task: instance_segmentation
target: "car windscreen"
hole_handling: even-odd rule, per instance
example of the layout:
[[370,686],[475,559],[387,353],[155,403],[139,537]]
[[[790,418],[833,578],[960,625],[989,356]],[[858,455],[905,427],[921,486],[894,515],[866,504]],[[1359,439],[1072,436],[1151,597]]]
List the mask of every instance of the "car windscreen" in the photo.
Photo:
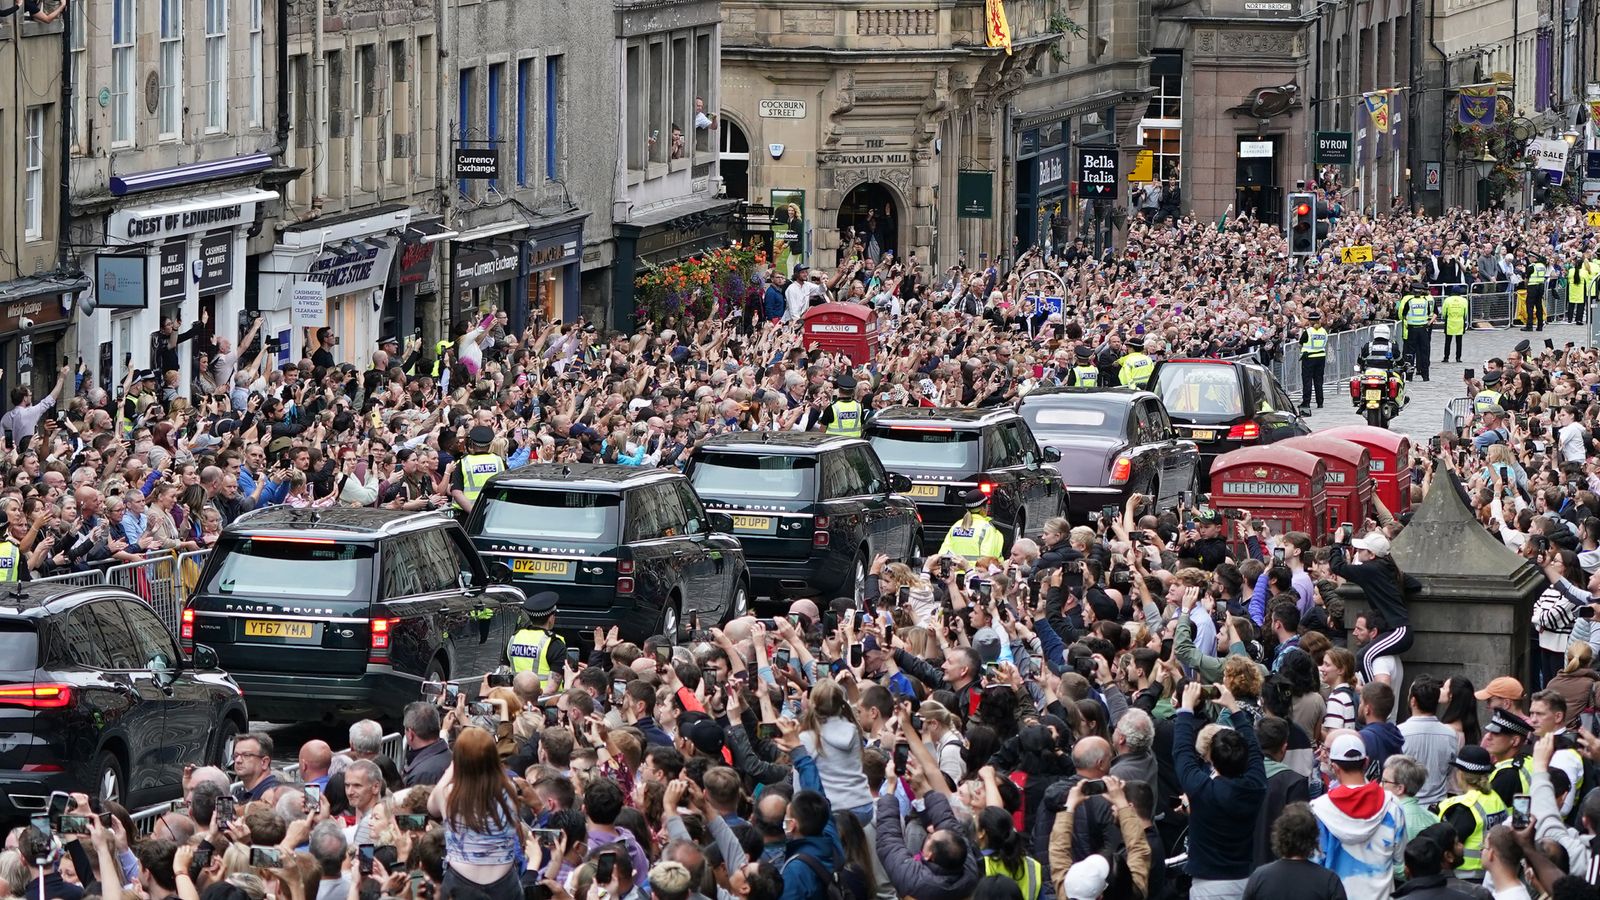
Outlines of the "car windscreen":
[[0,673],[32,673],[38,665],[38,636],[29,623],[14,620],[0,622]]
[[1071,406],[1046,403],[1029,404],[1024,403],[1019,412],[1036,434],[1071,432],[1085,432],[1093,434],[1122,434],[1129,407],[1124,405]]
[[370,594],[374,547],[368,544],[338,543],[330,539],[258,536],[225,539],[216,552],[220,559],[204,588],[207,592],[227,596],[271,597],[362,600]]
[[978,456],[979,436],[976,431],[956,431],[946,428],[901,427],[883,426],[872,429],[870,441],[885,468],[891,471],[906,469],[929,469],[974,472],[980,468]]
[[808,500],[815,496],[817,462],[815,457],[766,454],[715,452],[702,452],[696,457],[689,474],[691,483],[703,497],[752,497],[765,499]]
[[1237,371],[1234,366],[1204,363],[1188,364],[1167,363],[1160,368],[1154,388],[1164,403],[1169,415],[1178,417],[1199,416],[1219,419],[1244,415],[1244,400]]
[[478,534],[489,537],[525,540],[531,538],[585,541],[616,541],[619,533],[621,497],[617,494],[502,487],[488,490],[480,501],[485,506]]

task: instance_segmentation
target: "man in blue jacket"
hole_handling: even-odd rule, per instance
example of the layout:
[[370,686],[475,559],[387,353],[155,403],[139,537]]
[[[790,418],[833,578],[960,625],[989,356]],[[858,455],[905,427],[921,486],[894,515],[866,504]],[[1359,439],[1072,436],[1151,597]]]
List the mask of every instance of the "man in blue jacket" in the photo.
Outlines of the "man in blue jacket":
[[783,885],[781,900],[825,900],[828,893],[826,879],[832,879],[832,872],[843,864],[844,855],[833,819],[831,805],[822,792],[822,783],[815,761],[799,738],[798,726],[792,719],[781,719],[778,724],[781,732],[774,745],[789,752],[799,788],[789,802],[784,819],[784,827],[787,834],[783,862],[780,868]]
[[[1240,900],[1252,869],[1253,832],[1267,791],[1264,759],[1249,716],[1230,715],[1236,728],[1219,732],[1210,745],[1210,768],[1199,756],[1194,745],[1201,723],[1194,712],[1203,705],[1201,684],[1192,681],[1186,686],[1174,726],[1174,758],[1177,774],[1190,808],[1188,872],[1192,879],[1191,900]],[[1228,688],[1218,685],[1215,703],[1232,713],[1240,708]]]
[[787,278],[778,270],[774,268],[771,278],[765,289],[763,297],[763,310],[764,318],[769,321],[777,321],[782,318],[786,310],[785,288],[787,284]]

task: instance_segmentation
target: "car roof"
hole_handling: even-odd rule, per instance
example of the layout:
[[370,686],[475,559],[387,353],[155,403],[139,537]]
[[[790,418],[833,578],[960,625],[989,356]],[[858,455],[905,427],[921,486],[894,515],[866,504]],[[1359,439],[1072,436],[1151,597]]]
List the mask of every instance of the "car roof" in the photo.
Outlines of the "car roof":
[[911,406],[896,406],[882,409],[873,416],[872,425],[945,425],[953,427],[964,427],[979,426],[1001,421],[1016,416],[1015,410],[1010,407],[970,408],[934,408]]
[[1159,400],[1153,392],[1121,386],[1107,387],[1054,386],[1032,390],[1022,398],[1021,405],[1035,406],[1040,405],[1053,405],[1082,406],[1089,405],[1112,406],[1128,406],[1142,399]]
[[1243,367],[1260,368],[1260,364],[1244,360],[1221,359],[1211,358],[1198,358],[1181,357],[1158,361],[1158,365],[1185,364],[1202,364],[1221,365],[1233,367]]
[[858,438],[819,432],[783,432],[761,431],[757,432],[740,432],[717,435],[704,442],[702,448],[733,452],[802,455],[811,455],[857,443],[867,443]]
[[678,473],[647,467],[606,464],[569,463],[536,463],[523,466],[498,474],[489,483],[501,487],[548,487],[555,486],[598,492],[610,492],[681,477]]
[[355,542],[375,540],[388,535],[447,524],[451,521],[435,511],[407,511],[359,508],[334,508],[320,509],[298,508],[279,505],[244,513],[224,530],[227,535],[281,535],[330,537]]
[[89,585],[49,582],[23,582],[13,584],[0,593],[0,619],[7,618],[37,619],[46,617],[93,600],[108,598],[143,601],[138,595],[124,588],[106,584]]

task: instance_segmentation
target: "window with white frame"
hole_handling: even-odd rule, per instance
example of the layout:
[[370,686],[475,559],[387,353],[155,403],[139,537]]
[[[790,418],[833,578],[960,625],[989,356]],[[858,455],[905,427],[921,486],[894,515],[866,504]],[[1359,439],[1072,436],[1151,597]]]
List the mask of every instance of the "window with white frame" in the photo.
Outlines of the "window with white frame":
[[1170,50],[1155,50],[1151,66],[1151,85],[1155,91],[1148,104],[1145,115],[1140,124],[1143,147],[1153,155],[1152,177],[1157,180],[1171,178],[1180,183],[1182,136],[1182,51]]
[[228,125],[228,51],[227,46],[228,0],[206,0],[205,31],[205,54],[207,101],[207,129],[215,131],[225,130]]
[[178,138],[182,131],[183,99],[183,22],[184,0],[160,0],[159,47],[159,82],[158,107],[159,133],[162,138]]
[[366,162],[366,128],[368,119],[373,112],[370,91],[375,87],[376,73],[376,49],[373,44],[358,46],[352,71],[351,126],[347,148],[350,161],[351,185],[354,190],[367,190],[364,167]]
[[136,0],[112,0],[113,7],[112,38],[112,71],[111,76],[112,144],[131,145],[135,139],[134,91],[137,23],[136,23]]
[[697,152],[704,153],[711,151],[715,145],[713,134],[716,125],[717,109],[714,105],[712,70],[714,59],[712,51],[712,36],[708,31],[695,34],[694,110],[692,116],[694,132],[694,147]]
[[263,124],[264,106],[264,82],[263,67],[264,61],[263,30],[263,0],[248,0],[250,9],[249,56],[251,65],[250,72],[249,125],[253,127],[259,127]]
[[43,152],[46,112],[45,106],[31,106],[26,111],[24,190],[24,233],[26,239],[35,240],[42,238],[44,186],[44,156]]
[[86,126],[88,62],[86,16],[80,13],[69,16],[70,31],[71,74],[74,90],[71,112],[71,149],[75,156],[85,154],[88,149],[88,136]]

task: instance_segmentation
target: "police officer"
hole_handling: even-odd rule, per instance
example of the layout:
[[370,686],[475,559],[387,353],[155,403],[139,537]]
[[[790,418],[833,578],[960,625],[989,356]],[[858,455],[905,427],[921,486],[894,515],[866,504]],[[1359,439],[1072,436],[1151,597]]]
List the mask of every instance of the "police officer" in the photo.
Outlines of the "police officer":
[[497,455],[488,452],[494,437],[494,431],[487,426],[479,425],[471,428],[468,433],[469,452],[459,460],[451,478],[451,496],[454,502],[454,508],[463,515],[470,513],[483,488],[490,478],[507,468],[505,461]]
[[1545,285],[1550,273],[1542,256],[1535,256],[1527,268],[1527,273],[1524,316],[1525,325],[1522,329],[1525,333],[1536,329],[1542,332],[1545,322]]
[[849,372],[845,371],[840,373],[835,382],[841,398],[833,402],[823,412],[820,421],[826,433],[851,437],[860,437],[863,431],[865,411],[864,406],[856,396],[857,382]]
[[1444,321],[1444,351],[1441,361],[1448,362],[1450,357],[1450,348],[1453,341],[1456,348],[1455,362],[1462,362],[1461,358],[1465,327],[1469,311],[1469,303],[1467,297],[1461,294],[1447,294],[1442,301],[1442,309]]
[[1004,550],[1004,537],[989,517],[980,511],[988,504],[988,496],[977,488],[963,493],[962,498],[967,510],[963,517],[953,525],[939,548],[938,556],[951,555],[963,558],[969,563],[985,556],[1002,557]]
[[1308,314],[1309,325],[1302,332],[1299,338],[1301,349],[1300,363],[1302,376],[1303,392],[1301,407],[1304,414],[1309,414],[1311,398],[1314,390],[1318,410],[1324,405],[1324,383],[1328,337],[1328,333],[1321,325],[1321,312],[1313,309]]
[[1431,326],[1436,318],[1433,311],[1433,299],[1422,282],[1415,282],[1408,293],[1402,298],[1399,311],[1404,330],[1403,335],[1405,353],[1413,358],[1418,378],[1428,382],[1429,359],[1431,352]]
[[1508,805],[1517,793],[1529,793],[1532,770],[1531,761],[1528,752],[1533,742],[1533,726],[1514,711],[1502,708],[1494,710],[1491,721],[1483,726],[1483,737],[1481,744],[1490,755],[1493,765],[1488,787]]
[[1468,788],[1464,793],[1450,797],[1439,804],[1440,819],[1454,827],[1458,835],[1465,832],[1469,835],[1464,839],[1465,857],[1455,872],[1456,877],[1467,882],[1481,882],[1484,873],[1481,856],[1485,835],[1507,817],[1507,807],[1495,791],[1487,789],[1488,777],[1493,768],[1489,752],[1480,746],[1468,744],[1460,749],[1451,765],[1460,772],[1463,785]]
[[14,583],[20,580],[21,574],[21,556],[19,546],[7,535],[0,543],[0,583]]
[[556,686],[566,661],[567,651],[563,639],[554,632],[554,623],[559,597],[554,591],[542,591],[525,600],[524,609],[528,614],[528,621],[513,635],[506,652],[507,661],[514,673],[534,672],[540,680],[541,691],[548,691]]
[[1476,393],[1473,399],[1474,414],[1481,415],[1491,412],[1504,411],[1503,394],[1496,389],[1501,380],[1501,372],[1493,370],[1486,370],[1482,376],[1482,389]]
[[1073,386],[1094,387],[1099,385],[1100,369],[1094,364],[1093,351],[1085,344],[1079,344],[1074,350],[1075,365],[1071,369],[1066,383]]
[[1154,360],[1144,352],[1145,341],[1143,335],[1135,335],[1128,338],[1126,342],[1131,351],[1118,360],[1119,371],[1118,378],[1121,385],[1142,389],[1146,387],[1154,367]]

